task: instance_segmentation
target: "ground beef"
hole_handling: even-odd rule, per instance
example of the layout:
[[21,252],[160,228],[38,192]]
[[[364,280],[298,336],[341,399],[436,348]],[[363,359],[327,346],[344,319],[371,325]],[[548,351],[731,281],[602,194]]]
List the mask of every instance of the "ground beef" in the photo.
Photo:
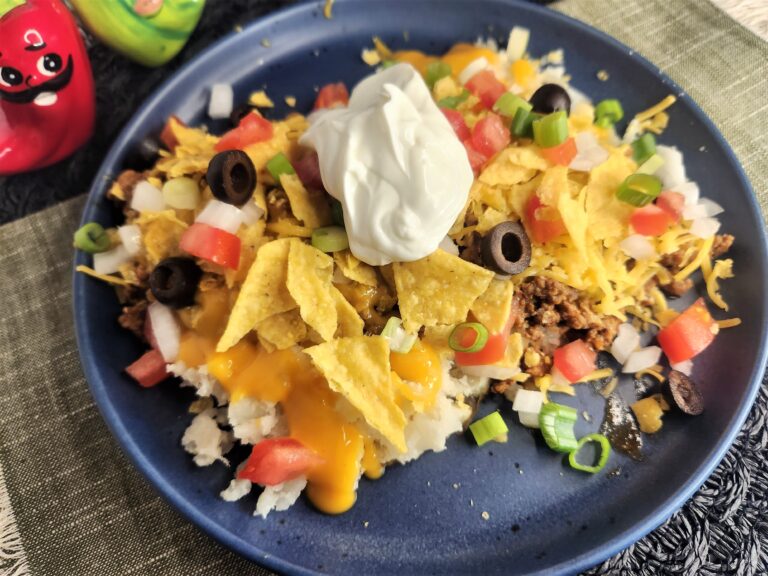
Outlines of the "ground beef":
[[693,281],[689,278],[682,280],[674,280],[667,284],[660,285],[660,287],[669,297],[680,297],[693,287]]
[[[146,178],[146,174],[131,170],[125,170],[117,178],[116,182],[122,191],[126,204],[130,204],[134,188],[138,183]],[[112,195],[108,196],[114,200],[122,201],[122,200]]]
[[552,364],[552,352],[565,342],[578,338],[582,339],[594,349],[599,351],[608,349],[616,335],[621,320],[611,316],[603,317],[595,312],[587,299],[576,290],[557,281],[544,277],[533,277],[526,280],[516,291],[513,303],[513,312],[515,319],[513,330],[521,332],[528,342],[529,346],[524,356],[525,371],[534,376],[540,376],[549,372]]
[[733,235],[727,234],[720,235],[716,235],[713,244],[711,251],[711,258],[717,258],[729,251],[733,244],[735,239]]
[[144,327],[148,303],[146,300],[140,300],[132,305],[122,307],[122,312],[118,318],[118,322],[121,327],[130,331],[144,342]]
[[267,194],[266,199],[269,221],[275,221],[291,217],[293,216],[287,194],[281,189],[273,189]]

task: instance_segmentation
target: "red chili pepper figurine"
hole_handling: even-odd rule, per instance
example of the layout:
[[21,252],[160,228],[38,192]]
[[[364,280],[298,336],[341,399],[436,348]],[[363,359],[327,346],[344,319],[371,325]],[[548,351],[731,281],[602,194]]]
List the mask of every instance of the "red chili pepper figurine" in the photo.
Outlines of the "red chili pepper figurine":
[[47,166],[65,158],[86,142],[92,133],[95,115],[95,101],[93,77],[85,45],[73,18],[60,0],[0,0],[0,175],[9,175]]

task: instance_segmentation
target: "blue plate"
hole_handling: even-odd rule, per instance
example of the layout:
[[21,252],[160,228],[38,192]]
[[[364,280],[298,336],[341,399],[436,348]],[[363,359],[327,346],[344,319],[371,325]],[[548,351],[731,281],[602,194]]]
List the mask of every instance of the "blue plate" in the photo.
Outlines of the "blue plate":
[[[351,86],[370,71],[359,56],[377,34],[394,48],[412,48],[440,54],[453,43],[490,35],[503,42],[513,24],[531,29],[531,52],[536,55],[562,47],[574,85],[596,99],[620,97],[629,116],[671,93],[681,95],[662,140],[685,151],[689,176],[701,184],[703,194],[724,205],[723,230],[739,236],[733,252],[738,280],[726,283],[724,293],[743,326],[724,332],[696,363],[695,375],[706,399],[706,412],[695,419],[669,413],[660,434],[646,439],[644,463],[613,454],[609,467],[618,473],[591,476],[571,470],[532,433],[511,422],[510,442],[478,448],[461,435],[450,440],[447,452],[426,455],[412,465],[392,467],[379,482],[361,481],[357,505],[343,516],[322,516],[303,500],[286,513],[274,513],[267,521],[252,517],[253,496],[230,505],[217,498],[232,473],[221,465],[197,469],[179,443],[190,417],[186,410],[192,394],[166,385],[145,391],[128,380],[121,370],[141,354],[141,345],[115,324],[119,309],[111,287],[77,274],[74,281],[74,305],[81,358],[94,397],[118,441],[151,483],[179,510],[210,535],[257,563],[291,574],[458,574],[463,573],[508,574],[569,573],[587,568],[626,547],[664,521],[690,497],[717,465],[740,427],[757,392],[765,360],[766,318],[766,248],[759,208],[736,158],[721,135],[684,91],[636,53],[593,28],[540,7],[500,0],[389,0],[337,1],[330,22],[321,16],[321,3],[301,4],[264,19],[216,44],[176,74],[145,104],[121,134],[95,180],[82,220],[117,225],[117,213],[104,197],[109,181],[120,172],[124,154],[146,135],[156,133],[171,113],[192,124],[206,122],[207,87],[216,82],[232,83],[241,101],[252,90],[265,87],[276,101],[275,118],[287,112],[282,96],[295,95],[300,110],[309,111],[318,85],[342,80]],[[572,404],[593,414],[593,423],[579,422],[578,435],[597,430],[602,415],[604,400],[584,385]],[[600,68],[611,74],[608,83],[595,79]],[[632,400],[632,383],[623,384],[622,394]],[[265,37],[272,42],[268,49],[260,44]],[[88,262],[78,253],[77,264]]]

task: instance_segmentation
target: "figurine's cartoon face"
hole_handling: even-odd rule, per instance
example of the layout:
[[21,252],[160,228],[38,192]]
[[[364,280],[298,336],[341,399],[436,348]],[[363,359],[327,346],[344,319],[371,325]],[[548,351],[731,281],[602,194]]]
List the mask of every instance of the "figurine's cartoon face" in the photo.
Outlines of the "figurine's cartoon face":
[[39,106],[51,106],[57,103],[59,92],[67,87],[71,82],[75,66],[70,47],[60,45],[58,35],[47,33],[45,22],[37,23],[32,28],[20,22],[14,26],[12,22],[9,30],[4,29],[3,44],[0,48],[0,100],[18,104],[33,104]]
[[69,155],[87,140],[93,128],[95,113],[94,87],[90,64],[85,46],[72,16],[60,0],[12,0],[13,4],[9,9],[5,0],[6,12],[0,11],[0,113],[5,119],[0,125],[0,175],[11,174],[49,165]]
[[198,22],[206,0],[71,0],[76,10],[91,32],[106,44],[137,62],[149,66],[159,66],[170,60],[182,49]]

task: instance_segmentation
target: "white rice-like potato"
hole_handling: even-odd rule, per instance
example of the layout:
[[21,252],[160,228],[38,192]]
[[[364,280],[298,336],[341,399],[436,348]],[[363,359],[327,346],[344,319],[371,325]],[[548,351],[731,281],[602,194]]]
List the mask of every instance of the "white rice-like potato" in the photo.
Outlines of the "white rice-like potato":
[[195,388],[197,395],[201,397],[214,397],[219,405],[224,405],[228,403],[229,399],[229,394],[221,385],[216,378],[209,374],[207,366],[193,367],[189,367],[183,362],[176,362],[167,366],[168,370],[183,380],[181,385]]
[[212,408],[204,411],[196,416],[186,430],[181,441],[183,448],[189,453],[193,455],[195,464],[202,467],[210,465],[219,460],[228,465],[228,461],[223,455],[232,448],[233,442],[231,433],[220,429],[217,423],[218,410]]
[[229,422],[233,428],[234,437],[246,444],[256,444],[267,437],[287,435],[287,425],[278,406],[274,403],[259,400],[252,398],[246,397],[230,405],[228,409]]
[[234,502],[244,497],[250,493],[252,488],[252,483],[250,480],[233,478],[226,489],[220,492],[220,497],[227,502]]
[[454,398],[461,394],[465,397],[474,397],[485,393],[488,389],[490,382],[489,378],[470,376],[466,375],[454,366],[452,362],[445,360],[441,364],[442,370],[442,393],[449,397]]
[[258,500],[256,508],[254,512],[254,516],[258,515],[266,518],[271,510],[280,511],[284,511],[294,504],[297,500],[307,484],[307,480],[305,476],[299,477],[274,486],[266,486]]

